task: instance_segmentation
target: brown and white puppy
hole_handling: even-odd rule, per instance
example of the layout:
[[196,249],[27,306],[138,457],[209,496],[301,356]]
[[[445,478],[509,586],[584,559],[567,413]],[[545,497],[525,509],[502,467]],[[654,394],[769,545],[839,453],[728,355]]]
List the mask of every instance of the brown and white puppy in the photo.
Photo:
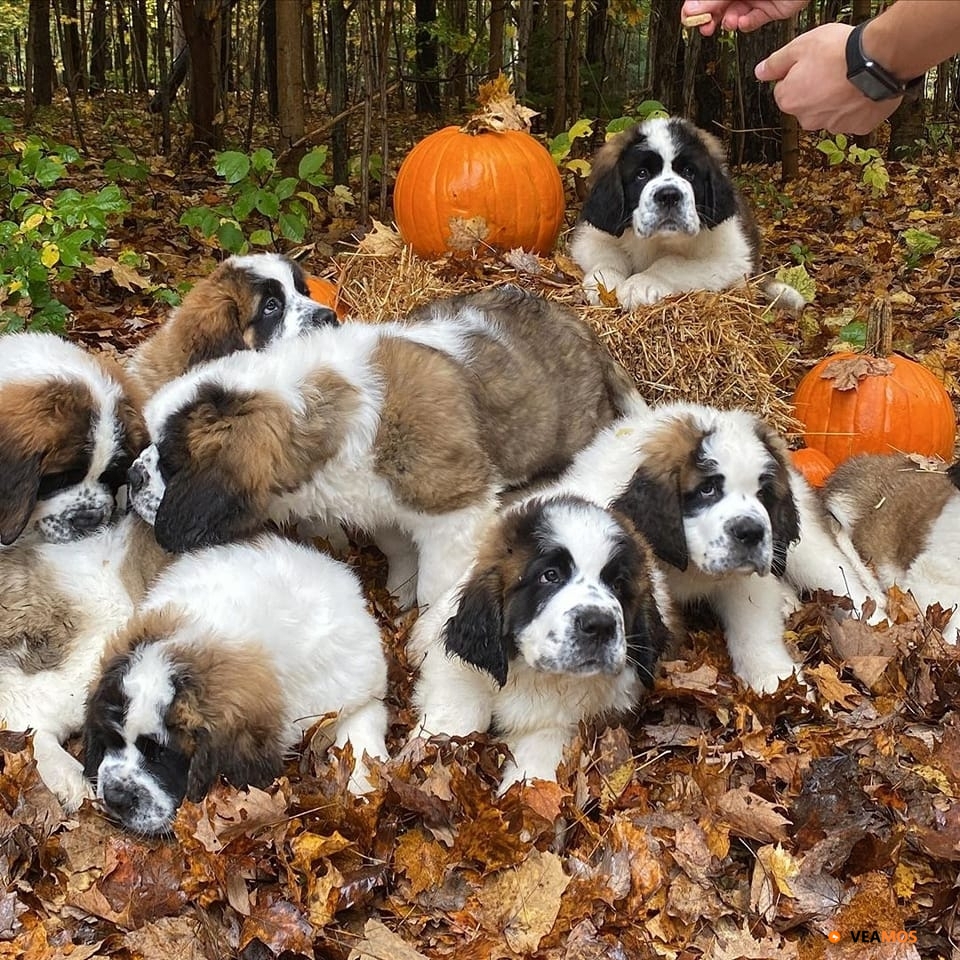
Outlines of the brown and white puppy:
[[363,753],[385,759],[387,667],[377,623],[367,609],[357,576],[344,564],[307,546],[266,534],[254,541],[213,547],[180,557],[159,576],[134,616],[109,644],[89,699],[85,727],[85,773],[96,782],[97,797],[128,829],[145,834],[165,833],[184,797],[199,802],[220,775],[237,786],[265,786],[281,773],[284,756],[299,746],[304,732],[327,713],[337,713],[335,744],[351,742],[357,765],[350,786],[358,792],[370,789]]
[[392,525],[411,538],[418,552],[418,598],[427,603],[457,579],[472,557],[476,536],[495,512],[498,494],[505,488],[560,471],[597,430],[622,411],[643,405],[635,388],[589,327],[572,312],[512,286],[443,301],[411,323],[329,325],[294,340],[280,341],[257,353],[236,353],[193,370],[155,394],[144,409],[152,441],[130,471],[132,501],[164,546],[177,552],[233,539],[259,529],[267,520],[340,520],[369,531]]
[[[570,244],[570,254],[584,272],[583,288],[589,303],[600,304],[600,287],[615,295],[624,310],[655,302],[669,295],[698,290],[721,290],[741,285],[758,270],[759,232],[749,208],[730,177],[720,141],[687,120],[675,118],[651,118],[611,138],[593,158],[587,196]],[[767,282],[763,292],[785,309],[797,312],[804,308],[803,297],[785,283]]]
[[116,497],[146,431],[118,376],[120,368],[52,334],[21,333],[0,337],[0,722],[12,729],[32,729],[39,774],[69,809],[77,806],[88,791],[80,764],[60,745],[82,727],[84,694],[110,631],[124,622],[162,557],[149,527],[133,515],[123,516]]
[[946,473],[924,468],[902,454],[863,454],[842,462],[827,480],[821,492],[827,509],[850,539],[859,556],[873,567],[884,590],[896,586],[912,593],[922,613],[934,602],[954,611],[942,634],[947,641],[955,644],[960,623],[960,492],[951,480],[957,473],[957,464]]
[[836,541],[816,493],[790,464],[786,443],[768,426],[747,410],[720,410],[692,402],[655,407],[612,424],[581,452],[559,480],[560,488],[609,505],[625,514],[650,541],[665,570],[670,594],[680,605],[705,601],[719,617],[735,673],[758,692],[769,692],[797,669],[784,642],[785,611],[799,590],[820,589],[851,598],[858,613],[868,598],[880,605],[884,594],[865,565]]
[[472,565],[456,585],[419,617],[410,636],[410,660],[420,668],[413,698],[418,712],[417,735],[464,735],[491,730],[505,740],[514,759],[504,769],[501,791],[522,778],[555,779],[557,766],[581,721],[610,720],[634,710],[645,687],[652,684],[654,666],[671,637],[671,610],[664,579],[647,542],[624,517],[580,498],[559,494],[528,499],[503,510],[483,534]]
[[319,326],[338,324],[336,312],[311,300],[303,270],[296,262],[279,254],[263,253],[228,258],[209,275],[197,282],[181,303],[154,334],[134,351],[128,363],[128,369],[147,395],[199,363],[240,350],[259,349],[278,339],[295,336]]

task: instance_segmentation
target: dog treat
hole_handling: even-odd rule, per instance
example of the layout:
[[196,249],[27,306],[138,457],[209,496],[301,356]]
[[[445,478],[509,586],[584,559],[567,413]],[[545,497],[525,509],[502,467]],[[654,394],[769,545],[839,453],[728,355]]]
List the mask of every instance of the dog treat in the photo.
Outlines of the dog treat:
[[681,25],[686,28],[692,28],[700,26],[710,21],[713,16],[707,12],[681,18]]

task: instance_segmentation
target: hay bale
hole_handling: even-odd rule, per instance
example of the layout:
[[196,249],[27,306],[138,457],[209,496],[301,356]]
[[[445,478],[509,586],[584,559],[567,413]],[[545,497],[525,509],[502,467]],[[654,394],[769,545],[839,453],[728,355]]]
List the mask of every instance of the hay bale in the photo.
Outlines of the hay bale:
[[635,378],[644,396],[652,403],[688,400],[724,407],[743,407],[756,413],[787,435],[798,434],[788,398],[790,352],[767,319],[758,293],[748,287],[741,291],[685,294],[627,313],[617,308],[585,306],[577,278],[560,270],[554,261],[532,258],[522,270],[504,260],[422,260],[401,244],[385,254],[371,254],[361,249],[339,257],[341,288],[354,316],[370,323],[400,318],[425,302],[509,282],[570,306],[592,325],[613,354]]

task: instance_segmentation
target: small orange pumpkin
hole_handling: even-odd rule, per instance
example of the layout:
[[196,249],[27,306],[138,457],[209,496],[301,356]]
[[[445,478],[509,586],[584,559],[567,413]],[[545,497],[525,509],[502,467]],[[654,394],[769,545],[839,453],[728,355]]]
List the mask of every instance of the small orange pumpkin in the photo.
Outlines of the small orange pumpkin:
[[400,234],[419,256],[432,259],[448,252],[494,249],[503,252],[518,248],[547,255],[553,248],[563,222],[565,202],[562,178],[548,150],[528,132],[530,111],[515,104],[506,81],[500,78],[481,87],[481,109],[464,127],[448,126],[418,142],[401,163],[394,187],[393,208]]
[[888,453],[896,451],[952,459],[956,434],[956,417],[950,396],[939,379],[924,366],[906,357],[892,353],[892,331],[889,302],[878,299],[871,308],[867,328],[867,350],[863,353],[839,353],[821,360],[803,377],[794,394],[795,415],[803,426],[803,436],[806,446],[820,451],[837,464],[857,453]]
[[334,310],[341,321],[347,316],[348,311],[342,298],[340,289],[333,281],[311,275],[306,275],[306,282],[310,296],[315,301]]
[[826,480],[835,469],[835,465],[827,455],[816,449],[805,447],[791,451],[790,456],[794,466],[813,487],[822,487]]

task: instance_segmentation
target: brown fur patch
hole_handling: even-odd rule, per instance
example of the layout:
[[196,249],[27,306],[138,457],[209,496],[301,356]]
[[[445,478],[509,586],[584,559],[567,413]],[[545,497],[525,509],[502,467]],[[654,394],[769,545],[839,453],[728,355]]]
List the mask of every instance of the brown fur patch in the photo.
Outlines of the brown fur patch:
[[249,328],[256,308],[255,293],[245,272],[228,263],[224,263],[196,284],[153,336],[138,348],[133,357],[133,367],[135,378],[148,395],[201,362],[254,346]]
[[0,668],[17,670],[30,674],[55,668],[69,656],[78,634],[86,622],[81,609],[76,608],[60,590],[34,550],[20,549],[11,552],[0,552]]
[[447,316],[465,309],[481,310],[499,328],[500,337],[473,334],[467,338],[470,360],[465,365],[440,352],[408,341],[385,337],[373,357],[385,378],[386,394],[378,441],[378,469],[391,483],[401,500],[424,511],[453,510],[472,502],[491,485],[512,486],[559,473],[592,437],[626,408],[635,396],[635,386],[598,340],[596,333],[570,309],[511,287],[501,287],[434,304],[410,317],[414,323],[428,315]]
[[890,565],[906,571],[926,544],[932,525],[949,500],[958,493],[946,474],[922,469],[906,456],[876,454],[853,457],[840,464],[824,485],[823,494],[826,500],[841,494],[852,503],[857,519],[849,533],[857,551],[868,563]]
[[152,527],[137,517],[133,522],[129,540],[120,568],[119,574],[122,585],[134,603],[138,603],[145,595],[148,587],[171,559],[171,555],[162,549],[157,542]]
[[649,478],[677,492],[694,490],[704,477],[695,461],[695,454],[706,435],[704,429],[690,416],[685,415],[665,422],[643,440],[643,459],[644,471]]

